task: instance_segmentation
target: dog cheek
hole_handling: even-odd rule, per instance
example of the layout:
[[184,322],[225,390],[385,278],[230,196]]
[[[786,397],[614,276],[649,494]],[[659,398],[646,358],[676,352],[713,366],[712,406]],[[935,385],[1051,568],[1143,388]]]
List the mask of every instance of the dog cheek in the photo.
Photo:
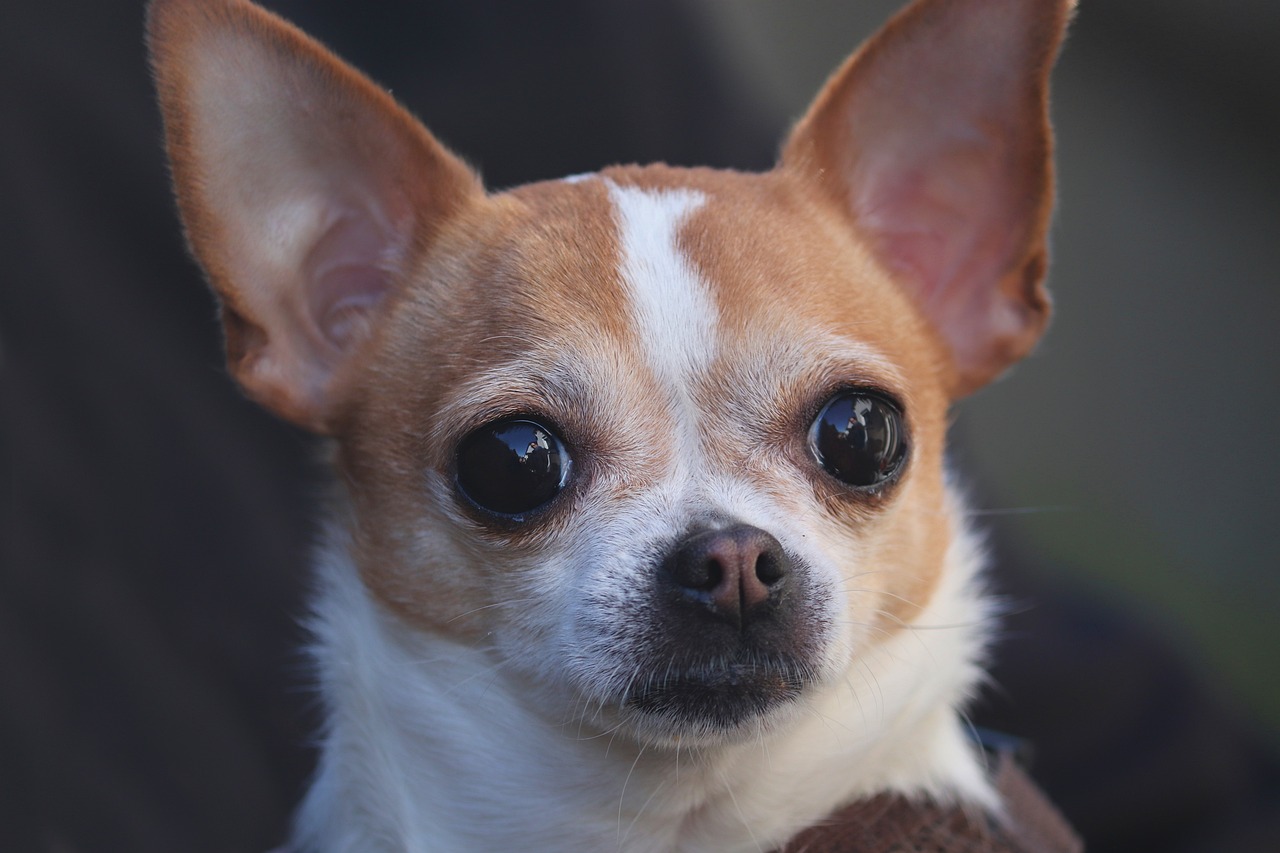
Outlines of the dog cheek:
[[409,624],[424,631],[474,643],[489,632],[488,597],[484,584],[468,563],[467,556],[446,536],[425,526],[413,525],[389,536],[383,531],[371,532],[366,528],[358,529],[355,556],[362,582],[383,605]]
[[952,536],[953,523],[942,502],[931,498],[932,488],[922,488],[921,477],[908,485],[894,507],[879,520],[874,531],[864,538],[863,559],[868,571],[854,585],[863,594],[850,603],[857,611],[853,618],[873,627],[876,638],[887,640],[914,622],[920,613],[932,600],[946,566],[946,552]]
[[625,688],[646,648],[655,644],[651,626],[656,622],[652,609],[655,595],[654,573],[645,567],[647,561],[624,549],[609,549],[581,567],[581,581],[565,600],[565,616],[557,641],[558,658],[562,661],[564,677],[578,694],[603,701],[620,694]]
[[562,636],[573,612],[574,588],[573,556],[565,553],[540,555],[537,559],[525,558],[503,567],[503,578],[494,608],[497,612],[492,622],[492,637],[496,642],[503,665],[527,677],[530,687],[547,694],[548,700],[559,703],[566,694],[567,675]]
[[349,446],[339,459],[340,477],[347,487],[339,510],[349,516],[346,526],[352,531],[351,555],[364,585],[382,605],[409,625],[423,631],[476,645],[484,643],[495,618],[495,590],[490,576],[493,559],[477,547],[473,537],[467,536],[451,506],[450,488],[442,477],[425,474],[411,465],[374,465]]

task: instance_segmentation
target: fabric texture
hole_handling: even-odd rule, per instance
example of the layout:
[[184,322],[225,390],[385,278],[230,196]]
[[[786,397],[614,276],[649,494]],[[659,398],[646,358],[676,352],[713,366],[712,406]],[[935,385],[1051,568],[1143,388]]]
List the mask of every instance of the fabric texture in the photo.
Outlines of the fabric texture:
[[780,853],[1082,853],[1085,847],[1065,820],[1007,751],[997,755],[995,782],[1007,812],[1000,820],[958,807],[914,800],[898,795],[882,795],[852,804],[825,821],[804,831],[786,845]]

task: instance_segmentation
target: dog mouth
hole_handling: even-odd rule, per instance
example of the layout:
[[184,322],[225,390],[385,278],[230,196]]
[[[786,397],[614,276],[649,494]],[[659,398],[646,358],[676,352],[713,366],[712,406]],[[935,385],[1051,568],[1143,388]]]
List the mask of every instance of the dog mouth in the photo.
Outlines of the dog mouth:
[[638,591],[633,618],[617,620],[614,602],[606,599],[592,615],[609,615],[609,621],[591,625],[592,643],[575,651],[579,660],[590,661],[587,671],[605,675],[606,704],[621,714],[624,725],[652,743],[723,742],[781,722],[810,686],[823,680],[830,648],[830,596],[818,588],[808,565],[784,550],[775,538],[758,528],[738,525],[693,531],[665,549],[647,574],[652,587]]
[[672,672],[637,685],[629,691],[624,701],[624,707],[675,728],[705,731],[727,731],[765,717],[779,708],[798,699],[811,678],[802,667],[789,663],[751,664],[700,667],[689,670]]

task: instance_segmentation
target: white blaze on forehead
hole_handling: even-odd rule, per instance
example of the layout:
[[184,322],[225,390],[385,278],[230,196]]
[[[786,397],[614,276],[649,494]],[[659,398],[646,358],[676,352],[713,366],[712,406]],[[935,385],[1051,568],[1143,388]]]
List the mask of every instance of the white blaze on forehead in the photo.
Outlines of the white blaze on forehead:
[[686,217],[705,202],[703,194],[688,190],[649,191],[631,187],[622,187],[610,182],[610,195],[616,208],[620,227],[621,277],[629,292],[633,319],[648,360],[659,380],[668,385],[680,401],[688,401],[693,379],[709,365],[715,353],[716,308],[708,288],[679,250],[677,241],[679,230]]

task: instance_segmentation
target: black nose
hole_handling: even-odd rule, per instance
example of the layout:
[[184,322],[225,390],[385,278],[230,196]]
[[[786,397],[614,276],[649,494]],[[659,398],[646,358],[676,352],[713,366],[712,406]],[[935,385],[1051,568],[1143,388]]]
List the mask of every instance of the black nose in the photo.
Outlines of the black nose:
[[772,610],[779,602],[789,570],[788,560],[779,542],[767,532],[751,526],[739,525],[731,527],[694,533],[678,543],[664,564],[669,579],[682,598],[703,608],[716,618],[742,628]]

